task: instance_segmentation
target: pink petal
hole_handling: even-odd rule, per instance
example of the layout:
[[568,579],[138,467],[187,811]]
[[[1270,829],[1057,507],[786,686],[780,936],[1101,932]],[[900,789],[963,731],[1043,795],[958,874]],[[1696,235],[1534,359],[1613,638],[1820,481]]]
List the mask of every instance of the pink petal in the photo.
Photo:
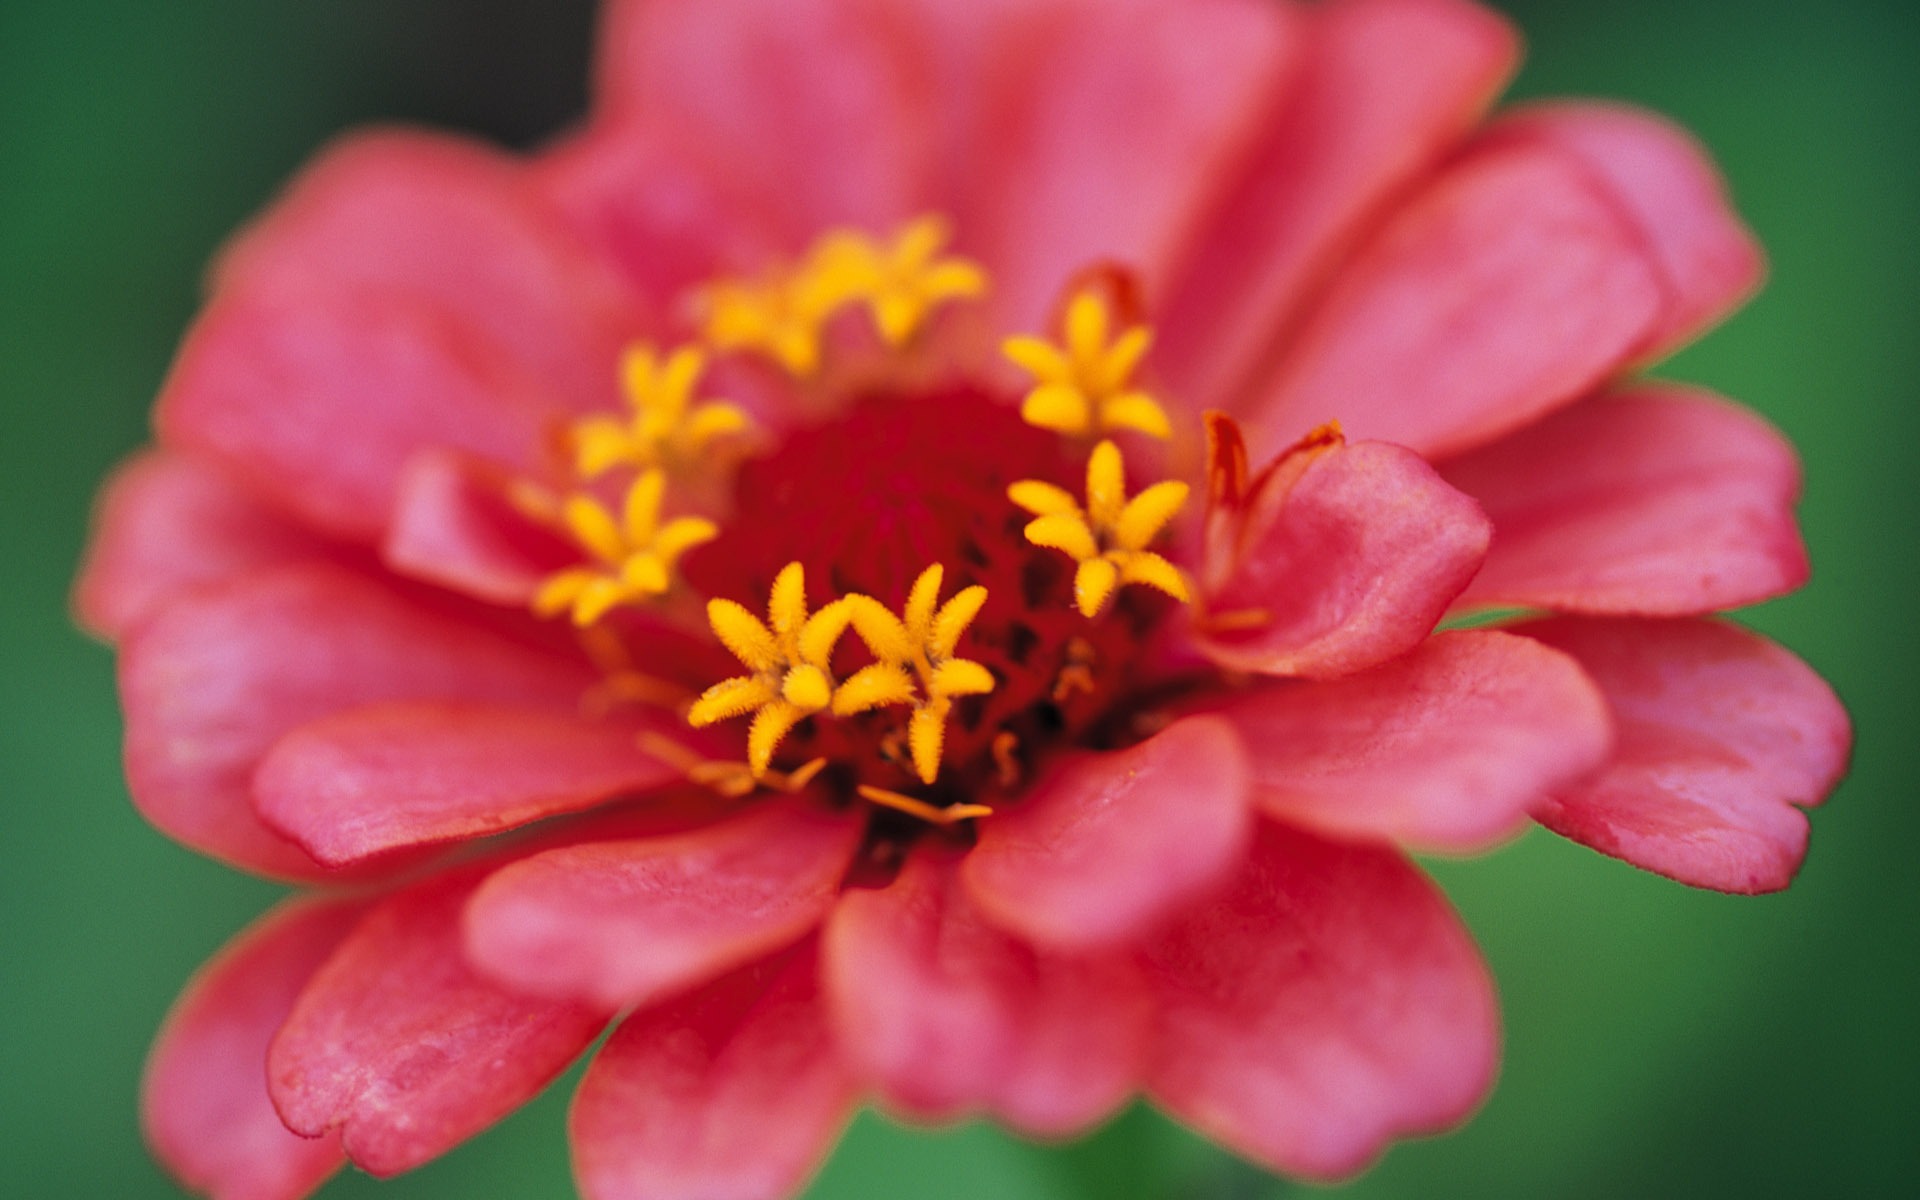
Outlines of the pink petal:
[[576,1095],[570,1125],[577,1177],[586,1200],[652,1200],[657,1197],[702,1197],[714,1200],[780,1200],[797,1194],[827,1153],[855,1104],[855,1088],[837,1053],[820,996],[814,944],[808,943],[660,1006],[641,1011],[622,1024],[595,1057]]
[[1461,598],[1461,603],[1536,607],[1597,614],[1691,615],[1749,604],[1794,590],[1806,581],[1809,568],[1793,510],[1801,487],[1798,460],[1790,444],[1761,418],[1708,392],[1665,385],[1642,385],[1630,391],[1586,401],[1443,466],[1447,481],[1481,501],[1498,530],[1486,565]]
[[963,170],[956,207],[968,244],[994,271],[993,307],[1000,329],[1041,329],[1065,283],[1090,263],[1113,259],[1136,271],[1151,294],[1161,290],[1173,259],[1197,236],[1200,218],[1249,153],[1292,72],[1298,41],[1291,7],[1226,0],[1098,0],[1064,3],[1017,6],[932,5],[941,19],[973,25],[969,42],[943,35],[933,57],[951,56],[967,45],[966,77],[947,84],[971,103],[949,160]]
[[155,418],[164,443],[214,457],[251,488],[331,534],[377,542],[391,514],[401,471],[418,452],[437,447],[457,449],[503,464],[532,469],[543,445],[551,414],[561,405],[548,380],[536,378],[506,359],[498,347],[404,296],[316,291],[265,296],[234,294],[216,298],[191,331],[160,399]]
[[591,678],[583,666],[508,640],[456,616],[405,600],[384,586],[335,566],[307,565],[254,574],[183,598],[140,627],[127,641],[120,663],[120,688],[127,717],[126,768],[134,802],[153,824],[189,846],[246,869],[293,878],[317,878],[325,873],[306,853],[262,824],[251,805],[250,782],[256,763],[281,736],[308,721],[351,707],[388,699],[458,699],[518,703],[571,712]]
[[1179,392],[1199,404],[1235,405],[1239,390],[1265,365],[1277,335],[1382,206],[1465,135],[1510,76],[1517,54],[1516,38],[1504,21],[1483,8],[1456,0],[1352,0],[1308,8],[1298,71],[1266,127],[1254,163],[1223,204],[1208,236],[1188,261],[1167,295],[1155,359]]
[[609,120],[599,113],[594,124],[546,149],[532,165],[537,185],[582,241],[615,266],[660,310],[667,311],[686,292],[723,274],[744,274],[771,257],[776,248],[770,231],[771,219],[714,169],[700,146],[659,121]]
[[274,1104],[290,1130],[313,1137],[337,1131],[349,1158],[374,1175],[394,1175],[428,1161],[498,1120],[536,1094],[597,1036],[606,1018],[593,1012],[509,993],[477,977],[463,962],[459,939],[459,912],[488,868],[478,867],[435,877],[381,901],[304,989],[267,1055],[268,1078]]
[[1491,631],[1441,632],[1399,659],[1335,681],[1261,683],[1243,695],[1208,704],[1237,728],[1252,764],[1252,799],[1268,816],[1336,838],[1397,842],[1428,850],[1476,851],[1519,831],[1543,794],[1579,778],[1605,760],[1612,740],[1607,703],[1575,662],[1528,639]]
[[[437,133],[387,130],[343,138],[308,166],[272,207],[230,246],[215,267],[215,294],[305,297],[313,292],[378,296],[424,310],[469,348],[483,346],[575,407],[613,407],[618,401],[615,361],[623,343],[637,331],[636,298],[545,201],[525,164],[484,144]],[[387,396],[349,396],[366,417],[394,401]]]
[[1229,896],[1192,914],[1145,955],[1161,1013],[1147,1090],[1154,1101],[1210,1138],[1277,1171],[1327,1181],[1362,1170],[1393,1138],[1440,1131],[1463,1119],[1490,1087],[1498,1060],[1498,1019],[1492,982],[1472,943],[1442,896],[1411,864],[1390,850],[1328,843],[1277,825],[1264,825],[1251,861]]
[[1215,718],[1181,720],[1145,742],[1119,753],[1081,756],[1044,777],[1011,805],[981,822],[979,841],[960,869],[969,897],[994,923],[1037,944],[1069,950],[1094,948],[1136,938],[1213,885],[1241,859],[1249,832],[1247,755],[1231,726]]
[[184,1187],[217,1200],[296,1200],[309,1195],[345,1161],[337,1137],[303,1138],[289,1132],[269,1101],[266,1083],[267,1047],[310,978],[354,926],[365,906],[354,902],[298,901],[281,906],[244,931],[201,968],[170,1011],[147,1064],[141,1095],[142,1124],[152,1150]]
[[285,563],[327,554],[326,544],[275,512],[229,477],[201,459],[162,450],[146,450],[124,462],[106,484],[97,503],[93,532],[73,595],[79,622],[99,637],[117,639],[179,592]]
[[1245,416],[1257,454],[1270,453],[1310,427],[1337,418],[1352,436],[1398,442],[1433,457],[1472,447],[1519,427],[1591,389],[1632,361],[1664,313],[1664,290],[1642,240],[1590,174],[1563,155],[1535,146],[1486,148],[1447,169],[1368,241],[1309,320],[1277,380]]
[[1206,605],[1199,627],[1203,652],[1223,666],[1269,674],[1327,677],[1363,669],[1404,653],[1423,640],[1477,570],[1486,552],[1492,529],[1475,502],[1447,485],[1417,454],[1379,442],[1342,443],[1304,443],[1256,480],[1250,493],[1208,519],[1202,585]]
[[[639,730],[632,724],[601,723],[518,708],[456,701],[385,703],[347,710],[302,726],[278,741],[253,777],[256,804],[264,820],[328,866],[348,864],[391,850],[496,833],[540,819],[591,808],[614,797],[641,793],[681,779],[683,772],[642,751]],[[682,733],[680,721],[654,721],[663,737]]]
[[550,528],[537,524],[512,504],[513,475],[456,453],[428,451],[413,456],[399,478],[392,519],[381,549],[383,561],[398,573],[503,606],[524,607],[549,575],[578,562],[579,551]]
[[919,135],[925,95],[886,27],[886,6],[855,0],[707,0],[673,3],[622,0],[609,6],[601,38],[597,108],[610,120],[640,119],[667,129],[708,157],[714,176],[770,214],[785,219],[785,238],[795,246],[836,224],[881,230],[926,208],[932,149]]
[[1752,234],[1731,207],[1726,186],[1703,147],[1687,132],[1656,114],[1623,105],[1564,101],[1529,106],[1505,115],[1482,135],[1490,142],[1536,142],[1573,155],[1599,178],[1643,239],[1668,291],[1663,318],[1641,356],[1658,360],[1724,318],[1757,291],[1765,272],[1764,257]]
[[1613,756],[1600,773],[1560,792],[1536,813],[1546,827],[1604,853],[1691,885],[1730,892],[1759,893],[1787,887],[1806,852],[1807,817],[1794,806],[1819,804],[1846,771],[1851,742],[1850,719],[1827,684],[1790,652],[1740,627],[1707,620],[1607,620],[1563,618],[1521,626],[1522,631],[1577,657],[1611,703],[1619,736]]
[[983,1110],[1033,1136],[1060,1137],[1083,1132],[1117,1110],[1135,1084],[1148,1015],[1136,969],[1124,958],[1108,955],[1071,955],[1035,949],[994,928],[974,911],[954,876],[952,857],[937,850],[916,851],[893,883],[881,890],[848,890],[828,925],[824,946],[828,988],[845,1054],[877,1085],[886,1104],[919,1120],[944,1120]]
[[536,854],[502,870],[475,896],[467,916],[467,951],[477,966],[504,982],[535,994],[591,1000],[612,1008],[646,1002],[733,969],[799,939],[825,917],[856,848],[863,828],[853,815],[830,812],[809,799],[757,803],[738,818],[676,836],[583,844]]

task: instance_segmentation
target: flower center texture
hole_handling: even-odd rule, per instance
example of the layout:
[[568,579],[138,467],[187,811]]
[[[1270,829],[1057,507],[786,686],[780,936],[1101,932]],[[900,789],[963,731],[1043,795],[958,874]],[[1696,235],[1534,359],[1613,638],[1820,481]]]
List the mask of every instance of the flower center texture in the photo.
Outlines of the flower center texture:
[[[663,743],[696,780],[733,794],[810,787],[889,810],[882,820],[907,830],[963,826],[1013,798],[1045,757],[1064,748],[1121,746],[1151,731],[1138,703],[1167,672],[1150,670],[1154,628],[1190,594],[1186,576],[1155,548],[1189,497],[1186,483],[1150,480],[1173,428],[1141,378],[1152,334],[1129,318],[1126,281],[1092,275],[1069,287],[1051,332],[1008,338],[995,357],[967,351],[952,310],[991,287],[979,266],[945,252],[946,224],[927,217],[885,241],[838,230],[761,279],[716,281],[689,300],[699,333],[683,347],[633,346],[623,366],[628,413],[588,417],[567,429],[564,489],[525,488],[522,506],[569,537],[582,561],[550,575],[533,602],[538,613],[571,620],[607,662],[647,664],[649,637],[676,626],[719,641],[739,668],[688,698],[627,668],[627,698],[679,708],[693,728],[747,727],[741,760],[712,759]],[[786,394],[766,408],[807,414],[787,428],[767,428],[743,405],[707,392],[727,385]]]

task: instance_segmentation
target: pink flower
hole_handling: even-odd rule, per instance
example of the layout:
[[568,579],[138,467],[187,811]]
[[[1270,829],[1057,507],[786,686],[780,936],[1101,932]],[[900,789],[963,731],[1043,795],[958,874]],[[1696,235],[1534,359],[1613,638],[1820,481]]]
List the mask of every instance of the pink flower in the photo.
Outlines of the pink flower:
[[[1652,116],[1597,104],[1542,105],[1482,120],[1516,55],[1508,29],[1461,0],[1351,0],[1308,7],[1249,0],[660,0],[609,7],[594,119],[525,161],[439,134],[368,132],[333,147],[224,256],[157,409],[158,442],[110,483],[76,601],[84,623],[120,644],[130,786],[143,814],[181,842],[245,869],[311,886],[238,937],[187,989],[153,1051],[144,1111],[154,1151],[192,1188],[252,1200],[305,1196],[348,1157],[376,1175],[408,1170],[482,1129],[542,1088],[617,1018],[574,1103],[571,1137],[588,1197],[783,1197],[799,1188],[861,1099],[925,1121],[981,1112],[1039,1137],[1083,1132],[1135,1093],[1273,1170],[1324,1179],[1363,1169],[1393,1138],[1452,1126],[1482,1098],[1498,1058],[1494,989],[1465,931],[1401,848],[1479,852],[1529,821],[1684,883],[1746,893],[1785,887],[1805,852],[1806,818],[1844,769],[1849,723],[1825,684],[1786,651],[1711,616],[1803,583],[1794,452],[1756,416],[1704,392],[1629,377],[1731,311],[1758,283],[1761,259],[1694,144]],[[1542,615],[1435,634],[1443,617],[1489,609]]]

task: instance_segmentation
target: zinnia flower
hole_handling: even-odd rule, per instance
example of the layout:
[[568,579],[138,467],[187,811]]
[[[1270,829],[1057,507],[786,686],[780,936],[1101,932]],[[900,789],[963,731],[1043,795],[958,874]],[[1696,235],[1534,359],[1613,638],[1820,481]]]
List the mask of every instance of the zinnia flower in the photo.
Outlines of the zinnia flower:
[[[1793,451],[1753,414],[1703,391],[1631,377],[1733,309],[1758,283],[1761,258],[1694,144],[1652,116],[1593,103],[1540,105],[1482,120],[1516,56],[1508,29],[1460,0],[659,0],[610,5],[592,120],[530,159],[413,130],[357,134],[329,150],[224,255],[157,409],[158,443],[111,482],[77,597],[84,623],[120,644],[131,792],[153,824],[204,854],[308,888],[243,933],[188,987],[153,1052],[144,1113],[154,1150],[189,1187],[254,1200],[304,1196],[346,1159],[384,1175],[428,1161],[526,1101],[613,1024],[575,1099],[570,1135],[587,1197],[782,1197],[798,1189],[861,1101],[922,1121],[982,1113],[1038,1137],[1086,1131],[1136,1094],[1272,1170],[1323,1179],[1361,1170],[1394,1138],[1452,1126],[1483,1097],[1498,1060],[1494,989],[1466,932],[1404,851],[1479,852],[1530,821],[1683,883],[1745,893],[1784,887],[1805,853],[1805,816],[1844,769],[1849,725],[1827,687],[1789,653],[1710,614],[1788,592],[1805,579]],[[1491,611],[1505,623],[1434,631],[1447,618]]]

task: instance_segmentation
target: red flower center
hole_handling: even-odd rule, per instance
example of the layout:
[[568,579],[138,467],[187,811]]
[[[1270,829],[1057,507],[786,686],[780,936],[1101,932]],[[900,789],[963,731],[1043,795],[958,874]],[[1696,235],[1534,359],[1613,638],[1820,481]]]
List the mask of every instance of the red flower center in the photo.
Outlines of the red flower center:
[[[782,566],[799,560],[812,587],[836,594],[859,592],[898,607],[927,563],[945,566],[947,592],[984,585],[988,597],[968,631],[964,653],[994,673],[994,691],[958,700],[948,727],[942,772],[930,791],[916,780],[905,746],[905,713],[883,707],[845,720],[804,722],[782,743],[777,762],[790,767],[823,756],[832,764],[824,777],[847,790],[859,785],[916,792],[936,806],[1013,796],[1040,757],[1065,745],[1124,739],[1126,731],[1113,728],[1147,632],[1173,601],[1140,588],[1124,593],[1103,621],[1089,622],[1074,607],[1073,560],[1021,536],[1029,517],[1006,498],[1011,483],[1036,478],[1072,489],[1080,469],[1072,444],[1022,421],[1012,400],[964,383],[915,394],[873,393],[857,401],[842,416],[786,436],[772,454],[745,464],[738,474],[735,511],[752,517],[730,522],[716,540],[688,554],[683,574],[696,591],[711,596],[765,596]],[[872,659],[855,644],[840,651],[844,676]]]

